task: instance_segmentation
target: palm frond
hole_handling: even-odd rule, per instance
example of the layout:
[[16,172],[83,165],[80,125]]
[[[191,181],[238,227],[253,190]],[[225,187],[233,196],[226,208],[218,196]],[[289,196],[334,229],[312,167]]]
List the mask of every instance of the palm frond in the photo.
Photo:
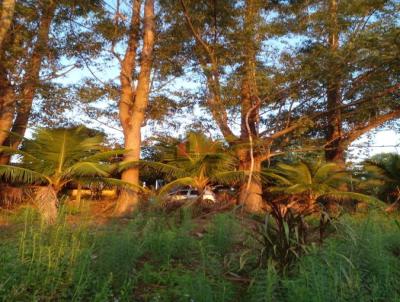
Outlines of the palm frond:
[[0,177],[4,178],[7,181],[26,184],[41,183],[51,183],[50,179],[46,176],[40,173],[21,167],[9,165],[0,165]]
[[137,185],[118,179],[107,177],[83,177],[78,179],[78,182],[89,186],[100,186],[106,188],[119,188],[135,190],[141,192],[146,190],[146,188],[139,185]]
[[187,175],[187,173],[182,169],[178,167],[171,164],[167,164],[159,162],[141,160],[139,161],[128,161],[120,163],[119,166],[118,170],[119,172],[123,171],[132,167],[142,166],[150,168],[160,172],[168,176],[177,177],[181,177]]
[[384,204],[382,201],[372,196],[367,195],[359,193],[353,192],[334,191],[323,195],[323,197],[340,201],[353,200],[364,202],[373,205],[383,206]]
[[31,154],[22,150],[16,149],[6,146],[0,146],[0,153],[1,153],[9,155],[20,155],[27,159],[32,160],[39,161],[39,159]]
[[90,161],[94,162],[103,161],[109,160],[110,158],[125,154],[127,151],[123,149],[115,149],[117,150],[112,150],[100,152],[94,154],[86,157],[84,160],[86,161]]
[[240,171],[228,171],[218,172],[213,175],[212,174],[211,180],[214,182],[223,184],[228,185],[245,181],[249,174],[245,172],[247,171],[243,171],[239,170]]
[[63,174],[64,178],[67,177],[80,177],[84,176],[89,177],[105,177],[109,176],[112,170],[112,166],[110,165],[91,162],[79,162],[72,165],[72,166],[65,170]]
[[161,195],[163,195],[167,193],[173,189],[180,186],[185,186],[192,185],[195,183],[195,179],[191,177],[182,177],[184,178],[179,178],[171,182],[170,182],[162,187],[159,193]]

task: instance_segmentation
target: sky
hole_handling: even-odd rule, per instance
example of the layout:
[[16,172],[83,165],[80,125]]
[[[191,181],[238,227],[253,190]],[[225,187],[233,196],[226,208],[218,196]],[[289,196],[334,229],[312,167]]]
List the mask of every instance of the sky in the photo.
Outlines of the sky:
[[[388,129],[387,127],[378,131],[374,131],[362,136],[351,145],[348,151],[348,159],[354,162],[358,162],[366,158],[379,153],[384,153],[391,152],[400,153],[400,134],[394,129]],[[77,104],[72,111],[67,113],[67,118],[72,122],[81,123],[94,128],[100,129],[106,133],[111,141],[120,143],[124,140],[118,120],[112,123],[105,117],[98,120],[92,119],[79,107],[82,106]],[[154,130],[160,132],[166,131],[175,136],[184,136],[186,128],[193,120],[193,116],[189,116],[184,113],[181,113],[169,118],[179,119],[182,125],[179,129],[174,129],[168,132],[167,124],[163,123],[154,127],[145,126],[142,130],[142,135],[143,139],[150,137],[154,134]],[[88,70],[82,70],[74,69],[59,81],[65,84],[77,84],[86,78],[94,78]],[[91,72],[95,72],[97,76],[103,80],[114,79],[118,79],[118,67],[113,67],[104,72],[93,68]],[[174,89],[182,89],[189,88],[196,89],[197,84],[189,79],[178,79],[173,82]],[[208,113],[204,110],[198,108],[194,110],[196,115],[203,115]]]
[[[384,129],[363,136],[352,144],[349,149],[349,157],[353,161],[358,161],[378,153],[385,152],[400,152],[400,134],[393,129]],[[122,132],[117,120],[112,123],[106,118],[100,118],[100,120],[91,119],[79,106],[83,106],[77,104],[71,112],[67,113],[66,117],[72,121],[103,130],[107,134],[111,140],[122,142]],[[114,79],[118,80],[119,70],[116,61],[114,65],[104,70],[96,69],[95,64],[91,64],[91,72],[87,68],[81,69],[75,69],[70,72],[63,78],[58,79],[61,83],[68,84],[77,84],[86,78],[94,79],[92,72],[103,81]],[[193,115],[190,116],[183,113],[168,118],[173,119],[178,119],[182,125],[180,129],[176,129],[169,131],[176,136],[182,136],[185,132],[186,128],[193,120]],[[178,79],[171,84],[175,90],[184,89],[197,89],[200,85],[188,76],[183,78]],[[167,124],[166,122],[155,127],[144,127],[142,132],[144,139],[153,135],[154,131],[164,131]],[[194,111],[196,115],[205,115],[207,112],[198,108]],[[289,39],[286,43],[293,45],[300,41]],[[277,43],[275,46],[279,48],[285,47],[285,44]],[[110,0],[106,2],[111,5],[113,2]]]

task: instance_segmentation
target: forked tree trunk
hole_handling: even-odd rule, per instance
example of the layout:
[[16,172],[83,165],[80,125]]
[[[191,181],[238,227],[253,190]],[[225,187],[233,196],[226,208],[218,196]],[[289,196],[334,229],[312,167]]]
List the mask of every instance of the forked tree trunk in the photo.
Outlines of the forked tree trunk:
[[39,187],[36,192],[35,199],[36,204],[40,214],[44,222],[48,224],[51,224],[55,222],[57,218],[57,210],[58,200],[56,191],[50,186],[46,186],[44,187]]
[[[154,36],[155,32],[154,9],[154,0],[146,0],[144,5],[143,36],[143,44],[140,62],[140,71],[137,80],[137,86],[135,91],[134,86],[133,76],[135,72],[136,60],[136,53],[139,42],[140,14],[141,0],[134,0],[133,3],[130,32],[128,42],[128,46],[121,67],[120,79],[121,85],[121,98],[119,108],[119,115],[124,134],[125,149],[127,150],[123,161],[136,161],[140,160],[141,141],[141,128],[145,119],[145,112],[147,107],[150,89],[150,81],[153,58]],[[139,167],[132,167],[122,172],[121,180],[132,184],[132,188],[122,190],[118,199],[115,211],[115,215],[122,216],[129,214],[137,207],[139,200],[137,187],[139,187]]]

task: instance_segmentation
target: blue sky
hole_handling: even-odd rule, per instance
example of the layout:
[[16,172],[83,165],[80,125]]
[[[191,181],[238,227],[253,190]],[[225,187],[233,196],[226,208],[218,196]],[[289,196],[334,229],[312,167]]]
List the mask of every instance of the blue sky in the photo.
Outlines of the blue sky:
[[[394,130],[388,129],[371,133],[362,137],[351,145],[349,150],[352,160],[357,160],[357,158],[364,158],[380,152],[400,152],[400,147],[396,147],[400,142],[400,134]],[[67,114],[67,118],[74,121],[85,124],[91,127],[99,128],[106,132],[112,140],[122,141],[122,132],[115,129],[119,128],[119,121],[111,121],[105,117],[100,119],[99,121],[89,118],[80,107],[78,103],[73,110]],[[71,70],[64,78],[57,80],[63,83],[78,84],[86,78],[94,79],[92,72],[103,81],[114,79],[118,80],[119,68],[115,59],[107,69],[98,69],[91,64],[91,73],[87,68]],[[184,89],[198,89],[200,85],[199,79],[194,79],[189,76],[177,79],[170,84],[175,90]],[[184,134],[187,125],[191,123],[194,119],[193,115],[183,113],[168,118],[177,119],[183,124],[180,129],[170,130],[171,134],[178,136]],[[153,135],[154,131],[159,132],[168,131],[166,123],[151,127],[143,127],[143,139]],[[277,41],[276,47],[280,48],[285,47],[285,43],[293,45],[300,42],[296,39],[289,39],[282,43]],[[195,115],[207,115],[206,111],[198,108],[194,110]],[[106,0],[107,4],[111,5],[114,1]],[[100,58],[98,63],[102,63]],[[101,103],[97,106],[103,106]]]

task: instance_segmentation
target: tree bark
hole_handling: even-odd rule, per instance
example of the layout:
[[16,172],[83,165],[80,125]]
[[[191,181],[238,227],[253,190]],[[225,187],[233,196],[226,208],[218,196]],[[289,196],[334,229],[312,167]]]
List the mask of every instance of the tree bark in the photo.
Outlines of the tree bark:
[[[136,92],[133,88],[132,76],[135,70],[136,65],[135,60],[139,37],[138,32],[140,24],[140,1],[135,0],[133,4],[133,11],[131,21],[131,27],[128,47],[122,64],[120,77],[121,85],[120,115],[120,119],[124,134],[125,148],[127,151],[124,157],[124,161],[136,161],[140,160],[141,141],[141,130],[145,117],[145,112],[147,107],[150,90],[150,83],[153,55],[155,27],[154,14],[154,0],[146,0],[144,6],[143,48],[141,53],[140,70],[137,80]],[[132,184],[132,188],[123,190],[118,199],[115,214],[121,216],[131,213],[137,206],[139,201],[137,188],[139,187],[139,167],[133,167],[123,171],[121,178],[124,181]]]
[[260,180],[261,164],[262,162],[259,157],[255,157],[256,151],[254,147],[254,140],[258,139],[259,133],[258,125],[259,119],[259,108],[258,89],[256,79],[256,55],[255,34],[256,30],[254,25],[254,21],[257,9],[253,0],[246,0],[246,6],[244,28],[244,34],[251,38],[248,42],[248,47],[244,50],[243,57],[243,73],[241,87],[241,123],[240,144],[249,146],[243,150],[239,150],[238,155],[241,170],[249,171],[249,178],[247,182],[241,186],[239,194],[239,200],[244,206],[246,211],[254,213],[262,211],[262,183]]
[[[9,135],[5,144],[16,150],[21,142],[21,139],[24,135],[28,124],[31,112],[33,100],[35,96],[37,88],[39,84],[39,76],[43,59],[45,55],[48,44],[50,27],[56,8],[56,0],[51,0],[48,5],[43,8],[38,31],[37,40],[30,59],[27,63],[21,91],[21,93],[18,97],[19,100],[16,107],[16,116],[11,131],[18,135]],[[9,162],[9,156],[1,156],[0,162],[4,164]]]
[[[262,191],[262,183],[260,178],[261,166],[262,162],[259,158],[255,157],[254,162],[252,169],[252,175],[250,183],[245,182],[240,186],[238,199],[239,203],[243,205],[245,210],[250,213],[258,213],[263,210]],[[239,159],[239,170],[248,171],[251,169],[248,149],[243,149],[236,152]]]
[[15,7],[15,0],[3,0],[1,9],[0,14],[0,50],[2,49],[3,43],[4,40],[11,25],[14,13]]
[[333,61],[339,46],[339,33],[337,17],[337,0],[329,0],[329,27],[328,44],[331,54],[331,72],[328,76],[327,83],[327,89],[326,93],[327,97],[327,109],[328,113],[327,118],[326,142],[325,149],[325,157],[327,161],[331,161],[337,163],[340,167],[345,167],[345,153],[341,143],[342,139],[342,117],[341,106],[342,102],[340,90],[340,74],[338,74],[338,67]]
[[12,86],[7,77],[6,72],[1,63],[0,64],[0,146],[3,146],[7,138],[12,125],[14,116],[15,108],[15,94]]
[[51,185],[45,186],[38,187],[35,196],[35,201],[37,205],[40,214],[41,214],[43,221],[47,224],[52,224],[56,221],[58,212],[57,207],[58,202],[57,193]]

